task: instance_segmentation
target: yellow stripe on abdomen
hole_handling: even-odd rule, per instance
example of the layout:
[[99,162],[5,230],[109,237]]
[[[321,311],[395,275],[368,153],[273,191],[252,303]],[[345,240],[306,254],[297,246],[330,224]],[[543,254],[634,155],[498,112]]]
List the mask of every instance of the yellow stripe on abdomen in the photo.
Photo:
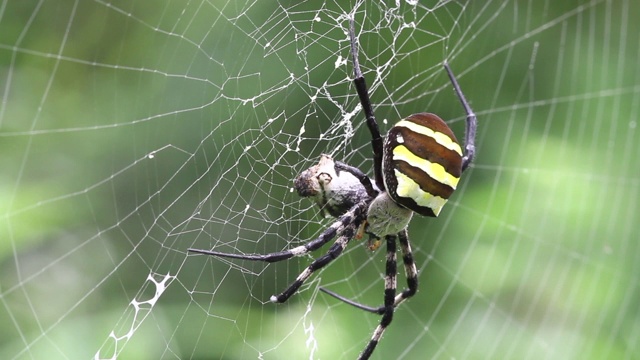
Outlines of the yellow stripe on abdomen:
[[409,177],[396,169],[394,169],[395,175],[398,182],[396,191],[397,195],[401,197],[413,199],[418,206],[430,208],[437,217],[447,200],[424,191],[420,188],[419,184]]
[[427,127],[415,123],[407,120],[402,120],[395,124],[395,126],[403,127],[408,129],[416,133],[424,135],[434,139],[437,143],[441,145],[450,150],[454,151],[462,157],[462,150],[459,144],[445,134],[440,132],[435,131]]
[[448,173],[442,165],[423,159],[415,155],[404,145],[398,145],[393,150],[393,160],[403,161],[414,167],[421,169],[433,179],[454,189],[456,189],[459,179],[459,178]]

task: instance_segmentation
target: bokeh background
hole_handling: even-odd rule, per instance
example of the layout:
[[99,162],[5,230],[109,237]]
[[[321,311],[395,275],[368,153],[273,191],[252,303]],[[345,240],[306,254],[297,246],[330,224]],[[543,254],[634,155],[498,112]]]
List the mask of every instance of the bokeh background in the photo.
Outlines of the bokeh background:
[[373,254],[356,241],[342,257],[316,276],[285,305],[272,305],[267,298],[283,289],[311,260],[306,257],[271,265],[187,255],[187,247],[262,254],[295,246],[316,235],[332,221],[321,217],[311,203],[292,192],[292,179],[326,153],[370,172],[370,144],[351,78],[345,15],[355,12],[361,47],[360,59],[382,131],[406,114],[431,110],[446,119],[460,139],[464,132],[464,114],[441,65],[447,58],[478,117],[477,158],[439,219],[414,218],[409,229],[420,274],[420,292],[401,307],[375,353],[375,359],[640,359],[640,262],[638,202],[640,190],[640,38],[638,1],[479,1],[371,2],[116,1],[28,0],[0,4],[0,359],[75,359],[86,358],[155,359],[353,359],[363,349],[379,319],[317,292],[320,285],[371,306],[382,303],[384,248]]

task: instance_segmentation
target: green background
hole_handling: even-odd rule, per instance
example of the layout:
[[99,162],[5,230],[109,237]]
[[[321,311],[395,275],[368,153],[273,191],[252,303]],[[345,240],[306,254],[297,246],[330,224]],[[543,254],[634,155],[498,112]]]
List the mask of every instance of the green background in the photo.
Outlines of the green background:
[[[631,359],[640,357],[638,202],[640,190],[640,70],[637,1],[504,1],[403,4],[308,2],[276,2],[78,1],[7,1],[0,10],[0,210],[0,358],[84,358],[117,354],[123,359],[209,359],[356,358],[380,320],[317,292],[320,285],[369,305],[382,303],[383,248],[374,254],[355,241],[345,255],[315,277],[285,305],[272,305],[267,298],[285,288],[310,261],[307,257],[270,265],[186,255],[189,246],[231,252],[265,253],[295,246],[319,233],[331,221],[321,219],[312,204],[291,192],[292,179],[326,153],[371,173],[369,140],[352,83],[344,16],[355,7],[361,50],[360,58],[382,132],[404,115],[424,111],[437,112],[462,139],[465,117],[441,65],[447,58],[478,117],[477,158],[438,219],[414,217],[409,229],[420,274],[420,291],[400,307],[373,358],[541,359]],[[153,303],[156,286],[169,273],[168,286]]]

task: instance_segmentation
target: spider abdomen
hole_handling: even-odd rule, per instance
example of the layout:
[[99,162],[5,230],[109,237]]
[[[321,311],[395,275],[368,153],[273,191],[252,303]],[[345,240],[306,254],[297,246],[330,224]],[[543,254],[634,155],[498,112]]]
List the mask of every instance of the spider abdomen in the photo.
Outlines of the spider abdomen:
[[385,186],[390,196],[395,202],[424,216],[437,216],[446,202],[457,186],[462,169],[462,150],[453,133],[443,120],[436,115],[429,113],[418,113],[398,122],[388,133],[384,144],[382,169]]

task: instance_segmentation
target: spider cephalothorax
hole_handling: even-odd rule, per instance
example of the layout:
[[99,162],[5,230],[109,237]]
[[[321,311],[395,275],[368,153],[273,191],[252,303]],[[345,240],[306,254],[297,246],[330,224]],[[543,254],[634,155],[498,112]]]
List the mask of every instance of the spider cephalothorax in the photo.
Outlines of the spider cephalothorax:
[[[269,262],[275,262],[306,254],[318,249],[333,239],[337,238],[326,254],[316,259],[279,295],[273,295],[269,300],[281,303],[287,301],[314,272],[327,265],[341,254],[351,240],[369,234],[369,248],[376,249],[383,238],[386,243],[386,264],[384,302],[380,307],[371,307],[360,304],[325,289],[321,290],[353,306],[382,316],[381,321],[358,359],[367,359],[371,356],[387,326],[391,323],[395,307],[416,293],[418,285],[417,270],[414,262],[406,228],[414,212],[426,216],[437,216],[455,189],[461,175],[472,161],[475,151],[474,140],[476,129],[476,119],[447,63],[443,65],[466,112],[466,131],[463,151],[450,128],[438,116],[428,113],[413,114],[395,124],[384,139],[380,134],[374,115],[365,80],[360,69],[358,59],[358,49],[353,20],[350,19],[349,32],[354,71],[354,82],[372,139],[373,155],[373,180],[357,168],[335,160],[327,155],[322,155],[319,163],[301,173],[294,181],[294,186],[300,196],[313,198],[323,214],[332,216],[338,219],[315,239],[294,248],[270,254],[233,254],[197,249],[188,249],[193,252],[222,257]],[[396,242],[399,242],[408,286],[397,295]]]

